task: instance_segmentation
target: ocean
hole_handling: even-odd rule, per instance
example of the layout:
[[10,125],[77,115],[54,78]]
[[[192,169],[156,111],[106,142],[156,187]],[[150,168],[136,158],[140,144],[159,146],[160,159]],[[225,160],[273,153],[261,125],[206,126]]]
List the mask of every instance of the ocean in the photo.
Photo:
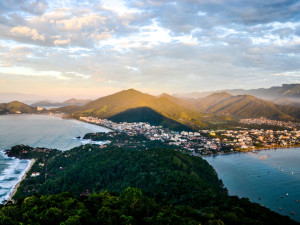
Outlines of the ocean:
[[42,147],[53,148],[61,150],[67,150],[80,145],[88,143],[86,140],[77,139],[78,136],[83,137],[86,133],[95,132],[107,132],[108,129],[98,126],[74,120],[67,120],[56,117],[44,115],[4,115],[0,117],[0,203],[9,198],[9,194],[12,192],[14,187],[19,181],[29,166],[30,162],[29,160],[23,160],[7,157],[2,150],[8,149],[15,145],[20,144],[29,145],[33,147]]
[[[252,202],[256,202],[277,212],[283,215],[286,215],[295,220],[300,222],[300,148],[284,148],[286,149],[266,150],[258,151],[253,154],[241,153],[204,157],[216,170],[220,179],[222,180],[230,195],[236,195],[240,197],[248,197]],[[296,214],[292,216],[291,211]]]

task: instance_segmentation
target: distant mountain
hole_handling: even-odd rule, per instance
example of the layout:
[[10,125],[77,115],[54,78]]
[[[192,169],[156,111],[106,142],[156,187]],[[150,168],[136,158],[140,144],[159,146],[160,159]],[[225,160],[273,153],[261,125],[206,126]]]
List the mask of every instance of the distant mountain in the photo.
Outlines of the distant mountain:
[[74,105],[81,106],[86,104],[92,100],[86,99],[77,99],[73,98],[68,100],[67,100],[61,103],[61,105],[65,106]]
[[195,100],[195,106],[199,112],[208,113],[212,113],[218,115],[225,115],[230,116],[236,118],[253,118],[264,117],[272,119],[290,120],[296,121],[300,119],[299,115],[300,109],[293,107],[283,107],[279,105],[273,103],[269,101],[263,100],[250,95],[240,95],[234,96],[225,92],[220,93],[215,93],[205,97]]
[[175,97],[186,98],[191,98],[193,99],[207,96],[210,94],[218,92],[225,92],[229,93],[233,95],[252,95],[256,97],[266,99],[283,98],[300,98],[300,84],[284,84],[281,86],[276,86],[269,88],[262,88],[246,90],[242,89],[235,89],[223,90],[207,92],[202,92],[182,93],[174,94]]
[[194,104],[194,100],[192,99],[188,99],[178,98],[174,96],[170,95],[166,93],[164,93],[160,95],[157,97],[162,98],[166,98],[175,103],[184,107],[195,110]]
[[260,98],[267,99],[276,98],[274,97],[298,98],[300,97],[300,84],[284,84],[280,87],[281,86],[276,86],[269,88],[264,88],[245,90],[240,89],[232,90],[228,90],[228,92],[235,95],[239,94],[247,94],[255,96]]
[[76,99],[72,98],[74,99],[70,99],[63,102],[58,102],[44,101],[40,101],[32,104],[30,105],[36,107],[38,106],[43,107],[48,106],[52,106],[61,107],[73,105],[81,106],[91,101],[91,100],[80,99]]
[[0,114],[5,114],[10,113],[12,114],[17,113],[15,114],[24,113],[33,113],[37,112],[37,111],[36,107],[32,107],[25,104],[17,101],[12,101],[14,102],[6,103],[1,103],[0,106]]
[[31,105],[31,106],[36,107],[41,106],[39,107],[52,106],[62,106],[61,103],[57,102],[45,101],[39,101],[37,102],[36,102],[32,104]]
[[29,104],[33,102],[40,101],[41,99],[45,99],[45,97],[37,95],[32,94],[14,93],[0,92],[0,102],[3,103],[8,103],[13,101],[17,101],[24,102]]
[[271,99],[269,100],[276,104],[281,105],[286,105],[296,107],[300,107],[300,98],[274,98],[276,99]]
[[156,97],[148,94],[142,93],[133,89],[122,91],[90,102],[76,109],[72,110],[63,108],[57,110],[62,112],[71,113],[73,117],[86,116],[96,116],[102,118],[112,118],[119,114],[118,118],[125,118],[125,114],[128,121],[128,115],[133,118],[131,121],[135,120],[138,121],[142,112],[137,108],[145,107],[150,108],[143,111],[149,115],[142,118],[150,118],[150,114],[156,117],[158,116],[153,111],[161,115],[161,122],[166,121],[166,118],[170,119],[166,122],[174,121],[183,125],[194,129],[211,127],[212,125],[209,120],[218,120],[223,123],[229,122],[223,118],[217,118],[213,115],[205,114],[194,111],[176,103],[165,96]]

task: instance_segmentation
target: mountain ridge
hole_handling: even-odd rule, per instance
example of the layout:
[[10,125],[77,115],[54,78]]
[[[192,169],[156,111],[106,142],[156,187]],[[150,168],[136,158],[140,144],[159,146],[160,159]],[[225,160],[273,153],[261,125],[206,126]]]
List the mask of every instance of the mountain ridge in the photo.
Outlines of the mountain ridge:
[[[175,102],[171,100],[166,96],[160,96],[156,97],[133,89],[129,89],[118,92],[114,94],[99,98],[84,105],[73,111],[65,112],[70,113],[72,117],[89,116],[96,116],[102,118],[109,118],[130,109],[133,109],[142,107],[146,107],[150,108],[163,116],[193,129],[206,128],[214,126],[210,120],[218,120],[227,123],[230,119],[219,118],[213,115],[197,112],[192,109],[186,107]],[[62,109],[56,109],[59,111],[65,111]]]
[[300,109],[290,106],[285,108],[279,105],[273,103],[269,101],[257,98],[251,95],[230,95],[232,94],[221,92],[223,93],[214,93],[205,97],[201,98],[195,100],[195,104],[198,111],[206,113],[212,113],[218,115],[227,115],[236,118],[250,118],[265,117],[271,119],[277,119],[286,120],[299,121],[299,115]]
[[194,99],[207,96],[213,93],[220,92],[225,92],[229,93],[233,95],[243,95],[247,94],[252,95],[259,98],[268,99],[272,99],[281,97],[292,98],[299,98],[300,96],[300,84],[295,83],[297,84],[283,84],[280,86],[273,86],[269,88],[265,88],[249,89],[250,90],[242,89],[229,89],[213,91],[201,92],[181,93],[173,94],[173,96],[183,98],[190,98]]

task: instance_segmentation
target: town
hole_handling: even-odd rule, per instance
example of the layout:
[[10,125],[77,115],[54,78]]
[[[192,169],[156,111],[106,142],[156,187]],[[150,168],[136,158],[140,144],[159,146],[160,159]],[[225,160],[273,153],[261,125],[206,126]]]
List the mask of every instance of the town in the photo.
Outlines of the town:
[[200,130],[197,132],[190,132],[184,131],[178,132],[167,129],[160,126],[152,126],[149,124],[144,122],[128,123],[125,122],[121,123],[116,123],[106,119],[100,119],[96,117],[80,117],[80,120],[86,122],[100,125],[102,126],[118,132],[123,132],[131,136],[136,135],[143,135],[149,140],[153,141],[157,140],[169,145],[177,146],[181,149],[188,151],[192,155],[200,156],[204,155],[221,154],[240,151],[249,151],[261,149],[265,149],[289,147],[300,145],[300,130],[293,129],[287,130],[275,130],[253,129],[223,130]]
[[244,124],[253,125],[251,124],[260,125],[267,125],[281,127],[288,129],[294,129],[300,127],[300,124],[298,123],[290,122],[292,121],[287,122],[275,120],[271,120],[263,117],[259,118],[242,119],[241,118],[240,123]]

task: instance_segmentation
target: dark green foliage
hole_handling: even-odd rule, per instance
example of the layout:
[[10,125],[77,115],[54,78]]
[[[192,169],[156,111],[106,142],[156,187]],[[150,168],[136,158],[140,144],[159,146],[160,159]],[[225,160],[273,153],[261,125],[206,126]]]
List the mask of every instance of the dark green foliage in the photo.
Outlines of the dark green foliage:
[[[84,193],[88,190],[93,192],[107,189],[114,192],[121,193],[126,187],[138,187],[146,194],[160,201],[164,201],[179,204],[184,204],[194,206],[200,206],[214,200],[215,195],[224,191],[212,167],[205,161],[200,158],[189,156],[173,150],[161,149],[156,149],[140,151],[115,147],[108,147],[100,150],[99,146],[90,146],[86,146],[80,147],[58,154],[53,158],[49,159],[46,165],[40,168],[41,176],[37,178],[28,177],[21,185],[15,197],[30,195],[36,192],[39,194],[57,194],[64,191],[71,191],[78,195]],[[24,188],[29,184],[33,185],[30,190]],[[46,167],[47,171],[46,179],[43,179]]]
[[[246,224],[244,225],[263,224],[277,225],[284,224],[298,224],[285,216],[282,216],[244,198],[230,197],[227,193],[212,167],[203,159],[186,155],[170,149],[135,150],[128,148],[120,148],[112,146],[102,149],[98,146],[88,145],[75,148],[69,151],[61,152],[47,159],[43,167],[38,166],[36,161],[31,172],[36,171],[42,172],[40,177],[27,177],[21,184],[15,197],[16,204],[8,203],[0,209],[0,224],[113,224],[213,224],[220,225],[224,224],[233,225]],[[75,194],[62,193],[67,191]],[[44,196],[38,197],[35,194]]]
[[40,196],[42,197],[33,196],[21,199],[14,205],[4,206],[0,209],[0,224],[29,224],[54,225],[59,224],[63,225],[88,224],[100,224],[107,225],[112,224],[116,225],[123,224],[174,224],[186,224],[197,225],[201,223],[202,216],[195,210],[189,207],[165,205],[160,205],[152,199],[142,194],[141,191],[135,188],[127,188],[119,197],[111,194],[106,191],[92,194],[87,197],[77,198],[68,193],[63,193],[58,195]]
[[40,196],[32,196],[20,199],[14,204],[10,203],[0,206],[0,224],[11,225],[23,224],[50,225],[79,225],[94,224],[113,225],[126,224],[145,225],[149,224],[158,225],[197,225],[201,224],[210,225],[237,225],[241,224],[248,225],[258,225],[262,224],[279,225],[283,224],[288,225],[297,223],[292,221],[287,217],[282,216],[256,204],[251,203],[247,200],[234,197],[223,198],[221,204],[212,207],[204,207],[199,210],[187,206],[166,204],[159,203],[153,199],[146,196],[138,188],[128,188],[118,196],[105,191],[101,192],[96,192],[87,196],[78,197],[67,192],[56,195]]
[[17,145],[10,148],[12,149],[6,150],[6,154],[10,157],[16,157],[22,159],[34,159],[49,158],[55,155],[60,152],[59,150],[43,148],[33,148],[29,146],[23,145]]

